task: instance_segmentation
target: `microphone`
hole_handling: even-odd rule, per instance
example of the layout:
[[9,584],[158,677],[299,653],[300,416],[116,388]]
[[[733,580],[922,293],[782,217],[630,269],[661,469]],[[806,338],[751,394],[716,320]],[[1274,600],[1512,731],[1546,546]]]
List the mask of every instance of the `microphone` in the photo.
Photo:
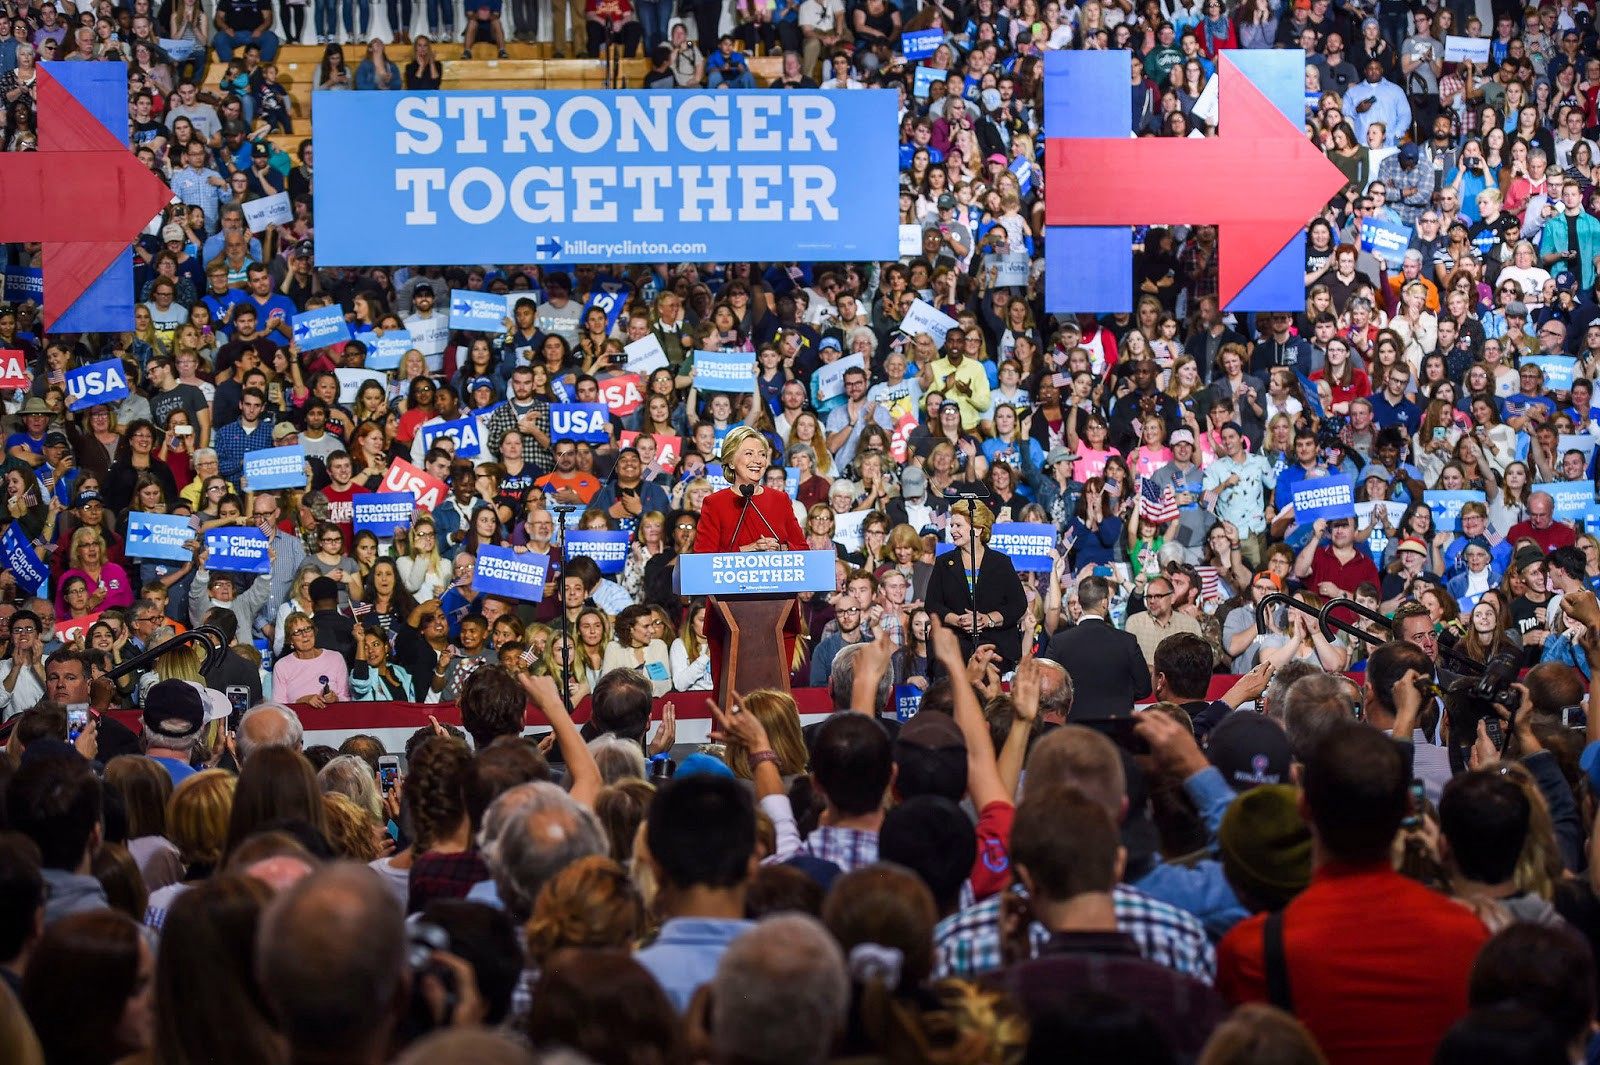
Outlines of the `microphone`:
[[746,485],[729,485],[736,494],[740,511],[739,517],[730,535],[729,542],[737,548],[737,536],[750,509],[749,505],[754,495],[754,487]]

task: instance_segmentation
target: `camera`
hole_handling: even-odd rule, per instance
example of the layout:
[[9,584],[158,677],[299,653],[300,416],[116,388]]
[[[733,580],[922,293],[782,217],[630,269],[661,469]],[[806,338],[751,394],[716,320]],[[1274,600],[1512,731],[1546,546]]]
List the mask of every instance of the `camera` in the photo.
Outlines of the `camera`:
[[[458,991],[453,971],[430,960],[434,952],[451,952],[451,941],[448,932],[440,926],[414,918],[406,924],[407,945],[406,950],[407,965],[412,974],[411,996],[408,1010],[401,1026],[403,1035],[412,1040],[447,1022],[456,1007]],[[433,976],[445,989],[442,1017],[435,1014],[422,989],[423,976]]]
[[1478,722],[1483,721],[1488,736],[1498,750],[1504,748],[1505,738],[1496,708],[1503,707],[1514,716],[1520,702],[1520,696],[1513,686],[1517,678],[1520,664],[1518,652],[1502,651],[1490,657],[1484,668],[1484,673],[1478,679],[1463,678],[1454,682],[1446,695],[1446,711],[1449,721],[1452,764],[1459,756],[1462,766],[1466,765],[1466,757],[1478,735]]

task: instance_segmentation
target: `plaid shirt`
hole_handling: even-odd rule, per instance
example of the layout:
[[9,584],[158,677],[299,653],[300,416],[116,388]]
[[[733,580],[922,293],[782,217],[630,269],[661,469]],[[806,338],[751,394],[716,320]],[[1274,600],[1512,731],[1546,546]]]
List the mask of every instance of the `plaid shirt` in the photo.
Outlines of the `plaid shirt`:
[[799,852],[836,864],[845,873],[876,863],[879,856],[879,834],[873,831],[824,826],[818,826],[805,840]]
[[[1154,899],[1128,884],[1117,884],[1112,893],[1119,930],[1133,937],[1145,959],[1193,977],[1209,985],[1215,980],[1216,954],[1200,922],[1189,913]],[[995,896],[943,919],[935,928],[936,950],[935,978],[974,978],[1003,968],[999,924],[1000,896]],[[1050,940],[1052,934],[1036,920],[1029,929],[1032,956],[1037,957],[1041,946]],[[1024,893],[1019,885],[1011,890]]]
[[431,852],[416,857],[410,873],[407,906],[407,914],[419,913],[431,900],[443,898],[464,898],[476,884],[489,879],[490,874],[482,857],[474,850],[453,853]]

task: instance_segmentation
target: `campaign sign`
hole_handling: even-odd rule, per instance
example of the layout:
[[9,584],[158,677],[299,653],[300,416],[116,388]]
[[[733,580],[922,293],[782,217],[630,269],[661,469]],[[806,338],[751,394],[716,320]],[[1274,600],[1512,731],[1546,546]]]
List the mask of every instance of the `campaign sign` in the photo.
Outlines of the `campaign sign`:
[[565,556],[567,560],[580,556],[586,556],[593,560],[602,574],[612,575],[621,573],[625,565],[630,537],[629,533],[621,531],[574,531],[566,533]]
[[270,541],[260,529],[253,526],[241,526],[208,530],[204,535],[207,554],[206,569],[216,571],[268,574],[272,566],[269,554]]
[[447,497],[448,485],[403,459],[394,459],[379,486],[379,493],[407,493],[414,499],[416,506],[432,511]]
[[399,531],[410,527],[417,504],[416,499],[408,492],[360,493],[352,498],[354,528],[355,532],[370,531],[381,538],[393,537]]
[[1025,156],[1019,156],[1009,164],[1008,169],[1018,178],[1021,195],[1026,195],[1032,190],[1033,170],[1033,162]]
[[1382,524],[1382,517],[1387,516],[1392,527],[1398,527],[1403,517],[1405,506],[1398,501],[1387,500],[1365,502],[1356,502],[1355,507],[1359,528],[1370,528],[1367,543],[1374,558],[1381,558],[1389,542],[1389,537]]
[[723,466],[719,463],[713,463],[705,465],[701,475],[711,487],[713,492],[721,491],[730,487],[730,483],[723,473]]
[[247,224],[251,232],[259,233],[276,224],[290,224],[293,220],[293,212],[288,192],[280,192],[273,195],[248,201],[242,207]]
[[949,71],[936,69],[925,65],[918,65],[913,69],[914,80],[913,91],[916,99],[925,99],[929,97],[932,85],[943,80],[948,77]]
[[610,413],[605,404],[593,403],[553,403],[550,408],[551,441],[563,439],[602,443],[609,439]]
[[450,438],[456,442],[455,453],[456,457],[469,458],[478,456],[482,451],[481,431],[477,417],[468,417],[420,427],[425,450],[434,446],[435,441],[440,438]]
[[1487,502],[1485,493],[1477,491],[1458,491],[1430,490],[1424,492],[1424,501],[1434,513],[1436,522],[1440,528],[1460,532],[1460,509],[1468,501]]
[[1017,572],[1049,572],[1053,566],[1049,553],[1055,548],[1057,533],[1053,523],[998,523],[993,526],[988,548],[1009,557]]
[[11,522],[0,539],[0,551],[4,551],[4,567],[12,572],[19,587],[36,596],[44,595],[49,574],[48,567],[41,561],[19,522]]
[[864,540],[863,532],[864,522],[874,511],[858,510],[836,514],[834,540],[850,552],[857,552],[862,549]]
[[28,372],[25,353],[17,350],[0,350],[0,389],[27,388],[31,383],[31,378]]
[[319,164],[317,253],[319,265],[356,265],[375,262],[479,263],[536,262],[851,261],[894,258],[898,175],[898,99],[892,89],[851,92],[747,89],[736,93],[674,90],[343,93],[316,100],[315,144]]
[[601,400],[611,413],[619,417],[624,417],[637,411],[643,402],[642,383],[640,376],[636,373],[626,373],[603,379],[598,382]]
[[76,618],[58,618],[55,627],[54,633],[57,640],[65,644],[72,643],[84,637],[88,631],[101,617],[101,611]]
[[1030,261],[1026,251],[1013,251],[1002,255],[992,254],[986,255],[986,265],[995,271],[993,285],[997,287],[1025,287],[1028,283],[1030,268]]
[[20,303],[31,301],[42,306],[43,290],[43,270],[39,267],[13,267],[6,268],[4,276],[3,297],[7,302]]
[[504,320],[511,315],[506,296],[484,291],[450,290],[449,320],[451,328],[460,330],[499,333],[505,331]]
[[370,340],[368,353],[365,362],[366,367],[374,370],[389,371],[397,369],[405,353],[414,346],[410,333],[404,329],[390,329]]
[[302,350],[310,350],[346,342],[351,339],[352,335],[341,306],[335,305],[297,314],[291,318],[292,337]]
[[1445,50],[1444,59],[1448,62],[1458,62],[1467,61],[1481,67],[1489,62],[1491,41],[1487,38],[1479,38],[1467,36],[1447,35],[1445,39]]
[[638,340],[625,345],[624,351],[627,356],[627,368],[630,372],[643,375],[668,366],[668,359],[658,337],[652,332]]
[[341,405],[349,406],[354,404],[362,386],[369,381],[373,381],[386,388],[389,380],[385,374],[374,369],[357,367],[340,367],[333,370],[340,386],[339,401]]
[[[1566,452],[1576,450],[1584,455],[1586,462],[1591,458],[1597,443],[1596,437],[1587,433],[1563,434],[1558,437],[1558,452],[1563,456]],[[4,382],[0,380],[0,387],[4,387]]]
[[807,551],[753,551],[679,555],[676,578],[680,595],[729,595],[763,593],[832,592],[836,590],[835,554],[832,550]]
[[714,352],[696,350],[693,357],[695,387],[702,392],[751,393],[756,389],[756,365],[754,353],[735,351]]
[[1357,513],[1355,508],[1353,483],[1348,476],[1325,476],[1305,479],[1295,484],[1292,495],[1295,522],[1300,523],[1309,523],[1320,519],[1329,520],[1355,517]]
[[1524,356],[1520,365],[1533,365],[1539,367],[1544,376],[1544,390],[1561,392],[1570,391],[1577,374],[1577,360],[1571,357],[1555,355],[1546,356]]
[[923,228],[917,223],[903,223],[898,226],[899,246],[899,253],[901,257],[921,255]]
[[901,44],[902,55],[908,60],[917,60],[933,55],[944,40],[944,31],[936,28],[902,33]]
[[130,391],[126,378],[126,373],[120,359],[112,358],[64,372],[70,410],[75,411],[103,403],[115,403],[129,396]]
[[512,549],[483,544],[479,547],[472,587],[479,593],[500,595],[536,603],[542,600],[549,567],[549,558],[546,554],[518,553]]
[[919,709],[924,690],[914,684],[896,685],[893,692],[895,714],[896,720],[903,723],[915,716]]
[[1531,491],[1548,493],[1554,501],[1553,518],[1558,521],[1577,520],[1585,516],[1596,502],[1593,482],[1585,481],[1555,482],[1532,485]]
[[597,288],[590,296],[580,315],[580,322],[585,321],[591,308],[600,308],[606,314],[606,332],[608,336],[615,328],[627,298],[627,291],[605,290]]
[[[663,469],[672,469],[682,457],[682,437],[664,434],[649,434],[655,443],[656,451],[655,463]],[[635,431],[625,431],[620,434],[619,444],[623,447],[637,447],[637,442],[641,434]]]
[[831,363],[818,366],[814,372],[817,400],[824,401],[842,395],[844,391],[844,374],[851,369],[865,369],[864,356],[857,352],[838,359]]
[[1411,231],[1408,227],[1372,217],[1361,222],[1360,247],[1376,255],[1392,268],[1401,267],[1411,238]]
[[937,346],[942,347],[947,332],[959,324],[956,320],[919,298],[915,300],[900,324],[899,331],[912,338],[921,333],[928,333]]
[[184,562],[191,561],[193,552],[186,544],[195,539],[195,533],[187,517],[183,516],[132,511],[128,514],[124,552],[129,557]]
[[260,450],[246,454],[243,459],[243,487],[252,492],[256,491],[306,486],[305,453],[301,444]]
[[179,63],[193,55],[197,48],[197,41],[182,38],[158,38],[158,42],[162,50],[172,62]]

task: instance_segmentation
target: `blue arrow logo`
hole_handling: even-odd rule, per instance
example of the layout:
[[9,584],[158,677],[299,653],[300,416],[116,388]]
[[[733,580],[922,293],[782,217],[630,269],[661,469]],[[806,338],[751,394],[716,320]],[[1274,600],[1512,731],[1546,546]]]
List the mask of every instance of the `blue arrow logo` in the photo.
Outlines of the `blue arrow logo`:
[[538,256],[542,258],[559,256],[563,247],[560,241],[554,238],[546,237],[539,237],[535,244],[535,249]]

